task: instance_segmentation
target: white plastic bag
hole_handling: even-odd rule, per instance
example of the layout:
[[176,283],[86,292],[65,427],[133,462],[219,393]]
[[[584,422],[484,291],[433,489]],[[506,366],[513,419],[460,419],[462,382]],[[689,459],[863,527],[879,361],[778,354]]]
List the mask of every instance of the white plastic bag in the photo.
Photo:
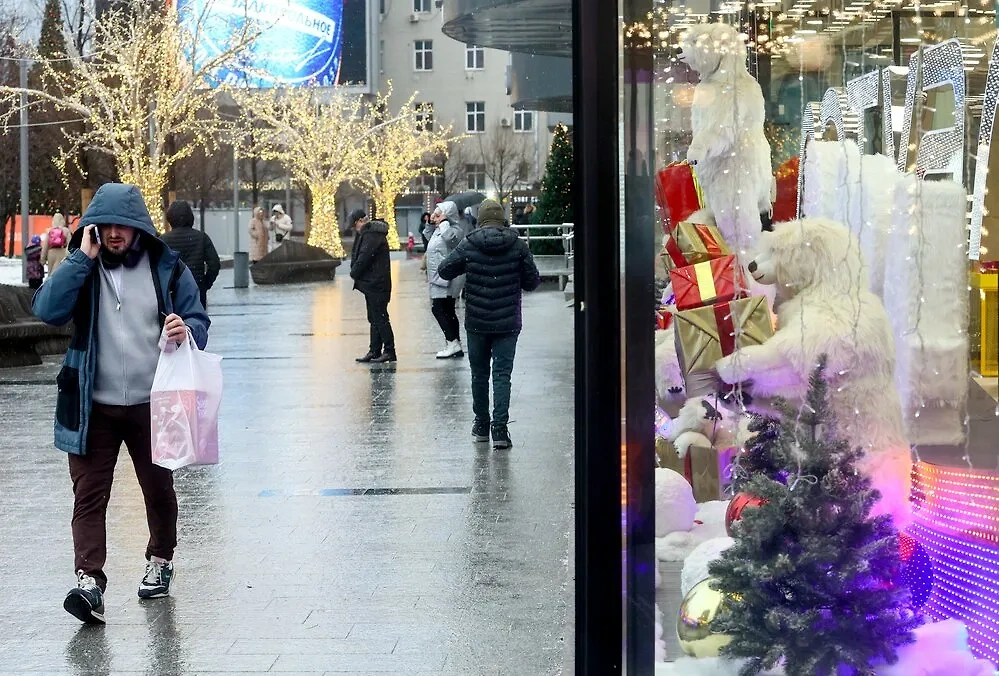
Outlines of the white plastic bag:
[[173,349],[164,349],[159,358],[150,396],[152,463],[173,471],[189,465],[218,464],[219,453],[218,418],[223,386],[220,356],[198,350],[190,334],[188,340]]

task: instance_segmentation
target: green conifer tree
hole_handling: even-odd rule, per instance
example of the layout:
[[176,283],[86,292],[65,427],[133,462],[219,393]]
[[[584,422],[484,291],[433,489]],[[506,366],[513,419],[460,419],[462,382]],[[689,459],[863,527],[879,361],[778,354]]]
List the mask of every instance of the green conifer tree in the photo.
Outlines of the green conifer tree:
[[38,48],[39,54],[42,58],[50,60],[64,59],[67,55],[67,49],[64,32],[64,25],[61,7],[59,0],[46,0],[41,28]]
[[829,416],[823,360],[811,377],[810,389],[803,412],[779,403],[781,432],[771,439],[770,453],[789,473],[785,483],[758,472],[743,489],[768,501],[764,505],[745,511],[733,529],[737,542],[709,567],[716,589],[726,594],[725,608],[711,628],[733,637],[722,653],[725,657],[746,659],[739,675],[751,676],[782,663],[788,676],[834,676],[842,673],[873,676],[877,664],[897,662],[897,647],[913,641],[912,631],[923,619],[910,608],[908,587],[885,582],[898,580],[900,565],[898,534],[890,517],[869,515],[880,495],[856,468],[861,451],[832,436],[834,426]]
[[[563,124],[558,124],[555,130],[545,172],[541,185],[541,194],[532,220],[533,224],[560,224],[573,222],[573,200],[574,164],[571,131]],[[532,252],[536,254],[562,254],[562,245],[556,241],[540,241],[531,243]],[[553,235],[552,231],[532,230],[530,235]]]

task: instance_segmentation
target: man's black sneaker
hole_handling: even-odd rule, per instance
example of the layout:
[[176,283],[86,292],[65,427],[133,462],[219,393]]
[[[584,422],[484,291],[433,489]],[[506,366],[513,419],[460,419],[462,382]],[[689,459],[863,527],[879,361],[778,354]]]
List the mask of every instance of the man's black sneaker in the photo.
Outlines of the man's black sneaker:
[[168,596],[171,583],[174,576],[174,567],[172,562],[160,563],[153,560],[146,563],[146,571],[138,591],[138,598],[143,599],[149,599],[160,598]]
[[361,357],[355,359],[355,361],[359,363],[367,363],[372,361],[378,358],[381,354],[371,351]]
[[371,360],[372,363],[382,363],[397,362],[397,357],[395,351],[386,351],[381,355]]
[[473,440],[477,443],[487,443],[490,439],[490,426],[489,422],[484,422],[474,421],[472,431]]
[[78,582],[77,587],[70,590],[64,601],[64,609],[82,622],[90,624],[105,624],[103,594],[93,577],[87,575],[81,570],[77,572]]
[[512,447],[512,442],[506,425],[492,426],[493,448],[499,450],[508,449]]

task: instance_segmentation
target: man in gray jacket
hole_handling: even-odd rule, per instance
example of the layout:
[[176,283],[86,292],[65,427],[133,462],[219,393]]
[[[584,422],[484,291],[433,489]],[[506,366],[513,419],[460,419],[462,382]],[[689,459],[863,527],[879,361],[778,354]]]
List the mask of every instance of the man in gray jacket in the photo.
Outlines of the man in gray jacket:
[[107,557],[106,516],[120,445],[126,445],[144,498],[150,538],[145,552],[146,569],[137,594],[143,599],[168,596],[173,575],[172,559],[177,542],[178,505],[171,472],[151,462],[150,392],[161,349],[160,341],[183,343],[191,336],[200,349],[206,345],[210,321],[201,304],[199,289],[188,267],[159,238],[138,188],[128,185],[107,183],[98,190],[69,243],[69,257],[35,294],[32,309],[43,322],[57,326],[73,323],[73,336],[57,380],[55,446],[68,453],[74,497],[72,524],[77,584],[66,596],[63,608],[85,623],[104,623],[105,562]]

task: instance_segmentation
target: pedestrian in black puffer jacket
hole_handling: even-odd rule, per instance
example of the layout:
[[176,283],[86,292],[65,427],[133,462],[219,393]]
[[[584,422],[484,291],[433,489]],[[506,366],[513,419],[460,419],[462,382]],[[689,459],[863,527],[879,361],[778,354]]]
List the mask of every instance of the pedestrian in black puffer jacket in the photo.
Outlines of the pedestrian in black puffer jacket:
[[349,219],[357,233],[351,252],[350,276],[354,281],[354,289],[360,291],[365,297],[368,321],[370,326],[370,341],[368,354],[355,360],[362,363],[376,363],[395,362],[397,358],[393,332],[390,322],[388,310],[392,287],[390,269],[390,253],[387,241],[388,224],[380,220],[369,221],[363,210],[354,210]]
[[171,229],[160,238],[169,247],[179,253],[182,260],[191,271],[200,290],[202,305],[207,309],[207,292],[214,284],[220,272],[221,262],[212,241],[209,236],[193,228],[195,219],[191,205],[185,201],[174,201],[167,210],[167,221]]
[[[447,281],[465,274],[467,352],[471,371],[474,420],[472,434],[477,442],[487,442],[491,431],[494,448],[509,448],[512,444],[508,431],[511,378],[517,342],[522,326],[522,291],[534,291],[540,284],[540,276],[527,244],[518,237],[517,232],[505,226],[504,211],[498,201],[484,200],[479,207],[477,228],[466,237],[438,268],[438,275]],[[491,420],[489,408],[489,390],[490,370],[493,384],[493,407]]]

